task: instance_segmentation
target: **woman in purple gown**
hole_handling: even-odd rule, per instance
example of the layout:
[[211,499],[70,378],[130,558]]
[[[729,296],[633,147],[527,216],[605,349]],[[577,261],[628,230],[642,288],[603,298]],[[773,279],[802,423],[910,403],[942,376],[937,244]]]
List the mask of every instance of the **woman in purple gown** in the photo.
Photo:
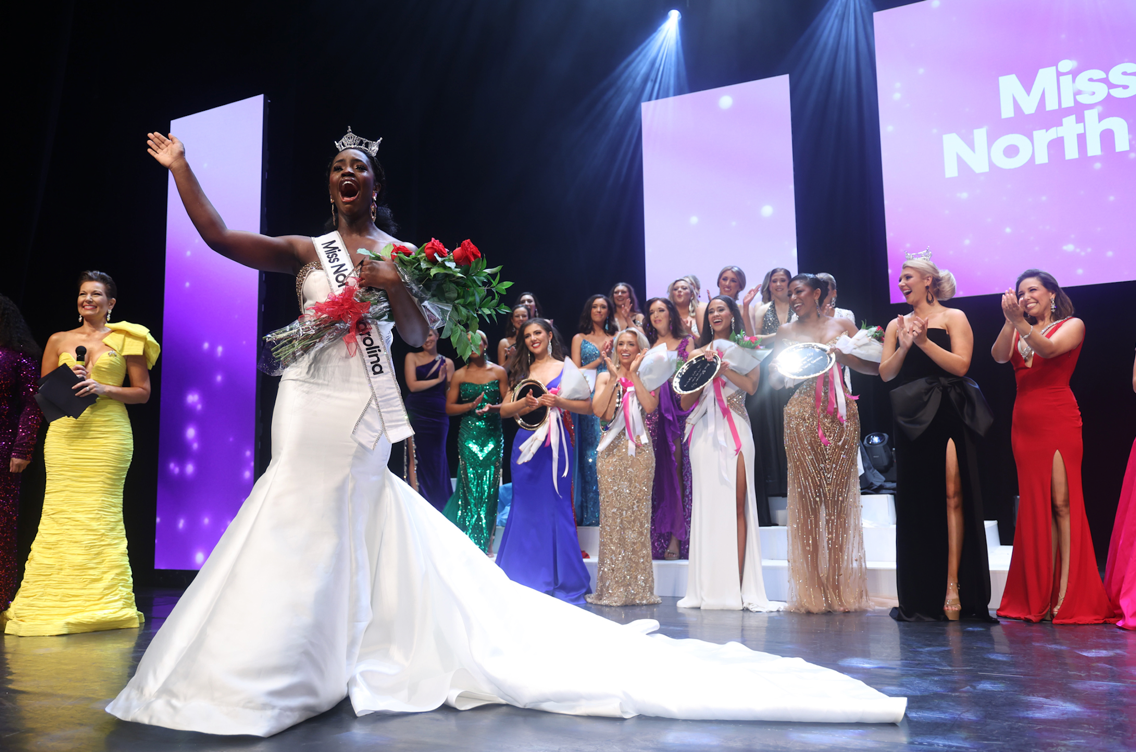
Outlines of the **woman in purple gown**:
[[652,554],[655,559],[688,559],[692,507],[692,479],[688,444],[684,438],[685,421],[690,412],[682,410],[678,396],[671,389],[670,378],[695,346],[693,339],[683,327],[680,313],[670,299],[654,298],[647,302],[647,337],[651,347],[640,368],[641,376],[651,391],[658,389],[659,408],[646,417],[650,438],[656,453],[655,477],[652,498]]
[[541,407],[547,408],[548,418],[534,431],[518,428],[512,451],[513,502],[495,559],[511,580],[573,604],[585,604],[584,596],[591,592],[590,577],[581,556],[573,509],[572,486],[574,455],[571,430],[572,422],[566,412],[582,414],[591,410],[590,386],[570,359],[566,360],[550,323],[542,318],[530,319],[518,334],[518,347],[508,369],[512,387],[529,378],[542,382],[549,391],[538,398],[530,393],[519,400],[514,393],[500,409],[502,419],[524,416]]
[[431,330],[421,352],[410,352],[405,359],[405,376],[409,392],[405,402],[411,425],[415,432],[413,442],[418,492],[440,511],[444,509],[452,493],[446,449],[449,421],[445,408],[448,385],[454,371],[453,361],[440,355],[437,350],[438,338],[436,331]]
[[39,371],[39,358],[41,353],[16,305],[6,296],[0,295],[0,611],[7,610],[19,585],[17,553],[17,526],[21,473],[29,464],[37,438],[42,416],[34,398]]

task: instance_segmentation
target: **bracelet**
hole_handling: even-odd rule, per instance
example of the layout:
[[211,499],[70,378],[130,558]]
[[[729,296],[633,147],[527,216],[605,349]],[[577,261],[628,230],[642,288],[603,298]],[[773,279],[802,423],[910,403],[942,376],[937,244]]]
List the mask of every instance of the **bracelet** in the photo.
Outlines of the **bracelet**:
[[1032,335],[1034,327],[1031,324],[1030,331],[1024,335],[1020,335],[1023,340],[1027,339]]

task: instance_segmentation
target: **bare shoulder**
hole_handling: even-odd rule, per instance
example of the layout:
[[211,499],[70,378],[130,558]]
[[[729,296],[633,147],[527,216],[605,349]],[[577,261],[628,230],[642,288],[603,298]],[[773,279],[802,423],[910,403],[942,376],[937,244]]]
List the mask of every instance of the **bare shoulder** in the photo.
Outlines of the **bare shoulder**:
[[953,308],[947,308],[943,316],[948,329],[952,327],[961,327],[970,328],[968,317],[962,310]]
[[496,364],[490,364],[490,369],[494,376],[500,379],[507,379],[507,372],[505,368],[500,365]]

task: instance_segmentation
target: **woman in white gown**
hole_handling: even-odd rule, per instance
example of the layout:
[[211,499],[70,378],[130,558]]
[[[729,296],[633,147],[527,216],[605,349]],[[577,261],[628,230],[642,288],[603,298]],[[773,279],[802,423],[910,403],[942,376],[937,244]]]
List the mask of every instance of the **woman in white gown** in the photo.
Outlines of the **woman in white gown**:
[[[712,298],[705,310],[699,346],[692,357],[711,349],[717,350],[725,362],[718,376],[704,389],[681,396],[683,410],[694,408],[687,420],[691,461],[693,501],[688,579],[685,597],[678,602],[679,608],[764,611],[778,610],[784,605],[767,600],[763,579],[755,493],[749,478],[754,461],[754,446],[744,402],[746,394],[753,394],[757,387],[759,359],[755,350],[736,345],[731,338],[742,332],[741,315],[735,301],[726,295]],[[737,540],[736,548],[728,542]]]
[[[429,711],[445,704],[462,709],[493,702],[568,714],[630,717],[637,714],[692,719],[857,722],[899,722],[907,701],[888,697],[845,675],[798,660],[754,652],[736,643],[724,645],[647,635],[658,623],[646,620],[623,626],[514,583],[458,529],[386,469],[391,437],[400,434],[398,410],[377,408],[382,399],[360,361],[336,342],[294,364],[283,376],[273,418],[273,460],[199,574],[152,641],[132,680],[106,710],[125,720],[216,734],[271,735],[330,708],[349,695],[356,713]],[[151,153],[172,172],[191,218],[211,248],[256,268],[296,272],[320,253],[308,238],[270,238],[227,230],[200,190],[177,139],[150,134]],[[339,217],[338,232],[319,238],[321,244],[341,238],[346,248],[378,248],[390,238],[369,221],[384,185],[368,141],[362,149],[342,149],[333,163],[328,187]],[[369,261],[360,268],[361,281],[388,291],[400,333],[412,343],[423,341],[426,325],[392,269]],[[317,268],[301,282],[305,307],[335,291],[337,280]]]

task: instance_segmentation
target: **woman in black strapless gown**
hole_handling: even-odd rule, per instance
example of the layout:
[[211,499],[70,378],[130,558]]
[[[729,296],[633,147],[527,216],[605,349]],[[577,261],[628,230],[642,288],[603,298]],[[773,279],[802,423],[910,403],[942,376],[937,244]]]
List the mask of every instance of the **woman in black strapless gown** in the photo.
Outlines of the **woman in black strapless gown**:
[[993,621],[989,614],[990,586],[989,567],[977,463],[977,443],[993,421],[991,412],[976,384],[964,375],[969,368],[974,336],[964,313],[940,304],[954,295],[954,276],[939,270],[929,259],[913,259],[903,266],[899,285],[914,313],[888,324],[880,377],[897,383],[891,394],[895,425],[894,436],[897,462],[896,529],[898,607],[891,610],[892,617],[900,621],[936,621],[966,618]]

